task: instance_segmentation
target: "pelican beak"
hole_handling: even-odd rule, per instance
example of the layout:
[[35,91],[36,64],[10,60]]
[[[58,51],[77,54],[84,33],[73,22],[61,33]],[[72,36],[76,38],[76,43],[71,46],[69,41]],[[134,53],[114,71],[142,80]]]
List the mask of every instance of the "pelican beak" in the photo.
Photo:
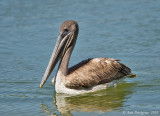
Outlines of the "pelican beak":
[[59,35],[54,49],[51,57],[45,72],[41,82],[40,84],[40,88],[42,88],[45,83],[53,70],[57,63],[63,56],[65,53],[67,49],[69,44],[70,44],[72,37],[72,36],[71,32],[68,32],[68,33],[64,35],[62,34]]

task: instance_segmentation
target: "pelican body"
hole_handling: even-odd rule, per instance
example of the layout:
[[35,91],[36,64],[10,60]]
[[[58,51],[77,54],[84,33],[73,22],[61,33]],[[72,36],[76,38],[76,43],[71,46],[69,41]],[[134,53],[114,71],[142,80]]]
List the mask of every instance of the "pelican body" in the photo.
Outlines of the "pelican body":
[[88,59],[81,62],[76,65],[69,68],[68,67],[70,57],[75,45],[78,35],[78,30],[79,30],[77,21],[70,20],[68,21],[63,22],[60,28],[59,35],[53,52],[48,65],[41,82],[40,87],[42,87],[45,83],[56,65],[59,61],[60,61],[58,69],[57,74],[54,80],[55,86],[55,90],[57,93],[76,94],[81,94],[90,92],[94,92],[99,90],[106,89],[107,87],[115,85],[119,80],[130,74],[131,74],[131,69],[118,61],[120,60],[108,58],[98,58]]

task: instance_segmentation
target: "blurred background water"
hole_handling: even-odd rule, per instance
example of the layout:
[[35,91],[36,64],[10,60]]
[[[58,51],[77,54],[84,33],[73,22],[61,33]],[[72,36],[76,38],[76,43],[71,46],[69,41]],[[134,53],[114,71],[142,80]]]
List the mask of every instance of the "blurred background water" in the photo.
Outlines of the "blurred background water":
[[[61,115],[87,116],[94,115],[100,115],[104,116],[109,115],[130,115],[133,111],[133,115],[142,115],[141,112],[145,113],[149,112],[149,115],[160,115],[160,33],[160,0],[113,0],[78,0],[80,1],[72,0],[68,1],[64,0],[0,0],[0,112],[1,116],[6,116],[10,115],[15,116],[30,116]],[[59,28],[62,22],[70,19],[78,21],[80,29],[78,39],[70,61],[70,66],[71,66],[87,58],[98,57],[107,57],[119,59],[133,70],[131,71],[137,74],[137,78],[131,79],[127,79],[115,88],[111,88],[90,94],[78,96],[68,96],[55,94],[53,87],[51,85],[51,76],[42,90],[39,85],[55,44],[58,34]],[[52,75],[54,77],[55,70]]]

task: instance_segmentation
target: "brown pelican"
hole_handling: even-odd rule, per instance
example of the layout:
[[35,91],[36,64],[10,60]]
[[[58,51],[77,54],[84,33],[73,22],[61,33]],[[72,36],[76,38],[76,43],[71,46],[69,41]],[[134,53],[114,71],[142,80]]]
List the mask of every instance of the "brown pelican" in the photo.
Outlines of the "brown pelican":
[[76,42],[78,34],[78,30],[79,30],[77,21],[70,20],[68,21],[63,22],[60,28],[58,39],[57,41],[53,52],[47,68],[42,79],[40,86],[42,88],[58,61],[60,60],[60,62],[55,80],[55,89],[57,93],[78,94],[97,91],[108,87],[113,85],[114,84],[119,80],[124,77],[131,74],[131,69],[118,61],[120,60],[108,58],[98,58],[88,59],[81,62],[76,65],[69,68],[68,67],[69,61],[71,54]]

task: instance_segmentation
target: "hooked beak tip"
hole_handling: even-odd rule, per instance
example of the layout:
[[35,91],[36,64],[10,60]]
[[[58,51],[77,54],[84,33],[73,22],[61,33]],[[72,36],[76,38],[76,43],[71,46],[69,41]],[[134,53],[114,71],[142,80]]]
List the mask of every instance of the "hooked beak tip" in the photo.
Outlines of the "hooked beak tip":
[[40,88],[44,87],[43,86],[43,84],[40,84]]

